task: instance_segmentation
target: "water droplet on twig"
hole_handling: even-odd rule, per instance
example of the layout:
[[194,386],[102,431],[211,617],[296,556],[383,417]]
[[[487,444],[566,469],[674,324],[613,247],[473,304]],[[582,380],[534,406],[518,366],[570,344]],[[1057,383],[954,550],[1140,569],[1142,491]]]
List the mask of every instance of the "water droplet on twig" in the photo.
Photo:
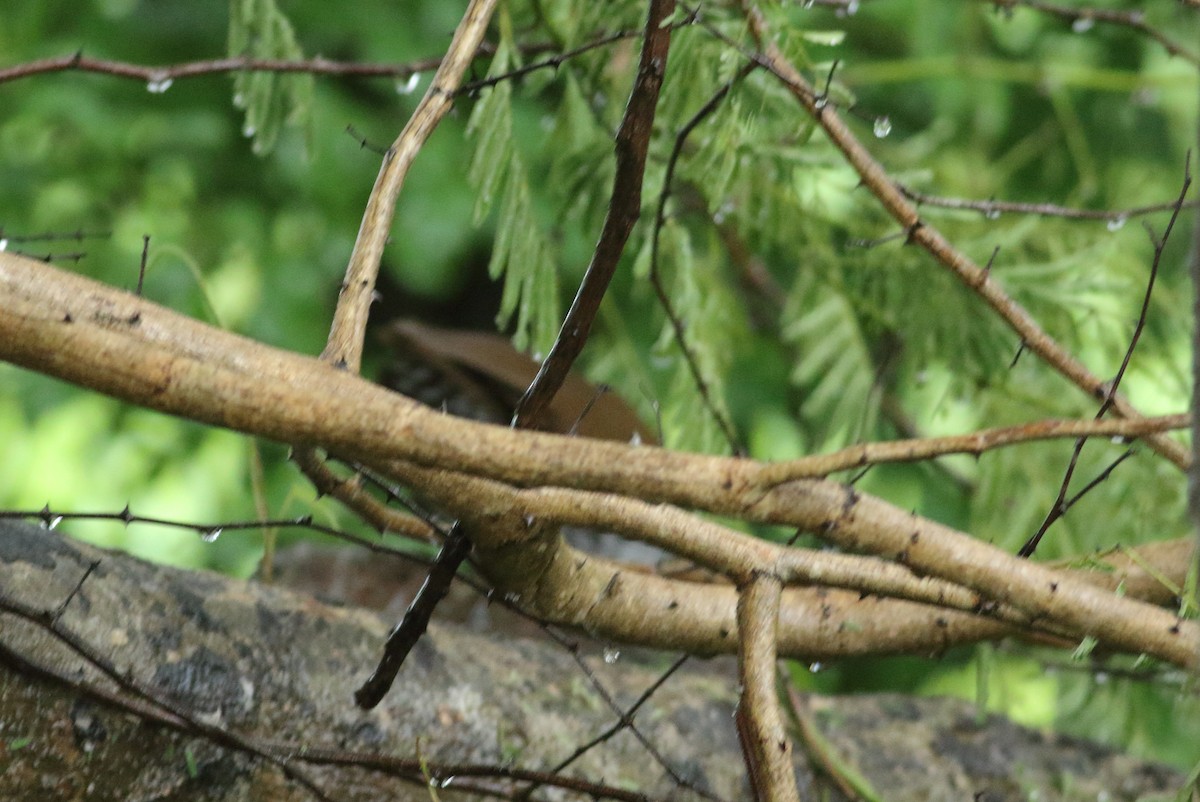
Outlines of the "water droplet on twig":
[[220,526],[212,529],[201,532],[200,535],[201,540],[206,543],[211,543],[216,542],[223,532]]
[[412,94],[418,86],[421,78],[421,72],[415,72],[409,75],[405,81],[396,80],[395,87],[397,94],[404,95]]
[[1084,15],[1076,18],[1072,23],[1071,27],[1073,32],[1078,33],[1084,33],[1090,30],[1095,24],[1094,18]]
[[888,116],[883,116],[875,118],[873,126],[873,132],[876,137],[881,139],[887,137],[890,133],[892,129],[892,125]]
[[614,664],[620,659],[620,650],[613,648],[605,648],[603,654],[603,659],[606,664]]
[[148,79],[147,86],[147,90],[153,94],[160,94],[164,93],[170,88],[173,83],[173,79],[168,75],[164,73],[155,73]]
[[1119,215],[1109,219],[1106,224],[1107,231],[1115,232],[1121,229],[1127,221],[1127,217],[1124,215]]

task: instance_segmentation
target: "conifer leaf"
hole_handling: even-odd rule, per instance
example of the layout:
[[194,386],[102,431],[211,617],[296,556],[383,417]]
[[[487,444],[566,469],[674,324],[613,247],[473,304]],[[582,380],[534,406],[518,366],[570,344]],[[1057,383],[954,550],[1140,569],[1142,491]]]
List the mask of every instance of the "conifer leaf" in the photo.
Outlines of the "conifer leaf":
[[[281,74],[265,71],[247,71],[234,74],[234,106],[244,110],[243,134],[253,140],[252,151],[261,156],[271,153],[285,124],[305,129],[306,145],[312,135],[308,128],[313,90],[313,76],[300,73]],[[299,59],[304,56],[290,23],[273,0],[231,0],[228,39],[228,56],[261,59]]]
[[836,288],[805,274],[798,281],[789,301],[790,308],[784,315],[790,321],[782,332],[784,339],[796,348],[796,360],[791,379],[805,391],[801,411],[804,418],[817,426],[828,446],[843,445],[853,441],[873,426],[877,410],[877,400],[872,392],[875,370],[865,336],[849,300]]

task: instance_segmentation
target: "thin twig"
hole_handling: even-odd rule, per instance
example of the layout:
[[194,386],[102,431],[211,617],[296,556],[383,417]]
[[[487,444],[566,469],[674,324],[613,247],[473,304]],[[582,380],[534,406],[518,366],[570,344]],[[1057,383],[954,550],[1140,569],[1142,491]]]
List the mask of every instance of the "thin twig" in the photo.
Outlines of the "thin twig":
[[980,455],[993,449],[1038,441],[1071,437],[1098,436],[1117,437],[1128,440],[1151,434],[1186,428],[1191,420],[1188,412],[1175,415],[1131,419],[1087,420],[1048,420],[982,430],[969,434],[859,444],[826,454],[763,465],[758,480],[765,488],[804,478],[822,477],[839,471],[881,464],[918,461],[954,454]]
[[[1154,253],[1138,319],[1122,361],[1115,377],[1109,385],[1102,403],[1096,415],[1096,419],[1102,418],[1113,405],[1118,390],[1146,324],[1151,300],[1163,252],[1180,214],[1192,181],[1190,170],[1190,153],[1185,160],[1184,177],[1180,193],[1173,206],[1172,213],[1162,236],[1150,235]],[[1059,489],[1058,495],[1039,528],[1020,548],[1018,555],[1024,557],[1032,556],[1048,529],[1068,511],[1070,505],[1066,504],[1066,497],[1073,474],[1087,439],[1085,434],[1077,440]],[[1111,466],[1105,475],[1112,471]]]
[[[1177,205],[1177,201],[1111,210],[1084,209],[1048,203],[1028,203],[990,199],[985,201],[931,195],[916,190],[896,180],[895,185],[904,195],[917,204],[955,210],[977,211],[987,219],[1001,213],[1026,214],[1045,217],[1058,217],[1067,219],[1105,221],[1114,228],[1132,218],[1174,210]],[[1183,204],[1183,208],[1200,208],[1200,200]]]
[[667,163],[652,234],[649,279],[660,303],[674,331],[676,341],[683,355],[705,407],[720,429],[734,454],[745,455],[746,451],[732,424],[714,402],[711,389],[700,368],[697,360],[687,343],[685,323],[674,309],[674,305],[663,284],[659,267],[660,235],[666,220],[666,204],[671,195],[675,169],[687,139],[693,130],[717,109],[733,87],[759,65],[749,62],[740,68],[734,76],[719,88],[681,128],[677,135]]
[[1139,9],[1129,11],[1091,7],[1064,6],[1039,0],[983,0],[999,9],[1008,11],[1017,6],[1023,6],[1047,14],[1053,15],[1070,22],[1077,33],[1083,33],[1096,23],[1115,25],[1131,29],[1159,43],[1170,56],[1178,56],[1200,67],[1200,53],[1186,49],[1171,39],[1166,34],[1145,22],[1145,12]]
[[[55,72],[89,72],[156,83],[161,86],[164,82],[230,72],[259,72],[302,73],[316,75],[405,78],[440,67],[441,58],[429,58],[402,64],[366,64],[359,62],[339,62],[319,57],[293,60],[238,57],[202,60],[169,65],[156,66],[87,57],[78,52],[71,55],[33,61],[0,69],[0,84],[18,79]],[[476,54],[487,55],[495,48],[482,43]]]

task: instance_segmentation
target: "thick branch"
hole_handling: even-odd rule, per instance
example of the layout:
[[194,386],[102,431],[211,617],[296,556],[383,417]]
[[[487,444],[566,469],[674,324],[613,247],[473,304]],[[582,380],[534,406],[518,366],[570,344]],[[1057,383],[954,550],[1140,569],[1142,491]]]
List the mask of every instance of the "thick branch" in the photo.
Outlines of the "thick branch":
[[756,798],[760,802],[799,802],[792,760],[792,746],[785,733],[775,686],[777,643],[781,588],[778,578],[763,574],[755,577],[739,593],[738,613],[739,633],[739,677],[742,687],[737,714],[738,730]]
[[[1052,621],[1074,632],[1093,635],[1113,648],[1148,653],[1183,666],[1196,663],[1200,627],[1160,610],[1092,588],[1065,574],[1019,559],[958,532],[825,480],[801,480],[772,488],[761,485],[762,463],[508,429],[449,418],[394,393],[312,359],[269,348],[193,321],[138,298],[43,264],[9,254],[0,254],[0,357],[154,409],[299,445],[318,445],[340,455],[378,465],[399,460],[486,477],[513,486],[555,485],[681,505],[751,520],[792,525],[818,533],[849,551],[866,551],[897,560],[917,572],[971,588],[992,602],[1012,605],[1034,619]],[[453,513],[468,513],[474,501],[467,497]],[[699,601],[706,614],[714,612],[711,599]]]

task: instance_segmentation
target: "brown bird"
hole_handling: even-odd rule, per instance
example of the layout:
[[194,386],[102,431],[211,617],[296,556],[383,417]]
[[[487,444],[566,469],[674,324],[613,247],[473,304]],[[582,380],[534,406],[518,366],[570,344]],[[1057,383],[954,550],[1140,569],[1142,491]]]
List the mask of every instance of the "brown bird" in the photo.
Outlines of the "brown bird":
[[[494,333],[440,328],[409,320],[399,320],[388,325],[380,334],[392,360],[379,378],[382,384],[450,414],[503,425],[509,424],[516,404],[539,370],[538,362],[514,348],[506,337]],[[658,439],[645,427],[630,406],[616,394],[571,374],[549,408],[543,428],[556,433],[573,433],[585,437],[656,444]]]

